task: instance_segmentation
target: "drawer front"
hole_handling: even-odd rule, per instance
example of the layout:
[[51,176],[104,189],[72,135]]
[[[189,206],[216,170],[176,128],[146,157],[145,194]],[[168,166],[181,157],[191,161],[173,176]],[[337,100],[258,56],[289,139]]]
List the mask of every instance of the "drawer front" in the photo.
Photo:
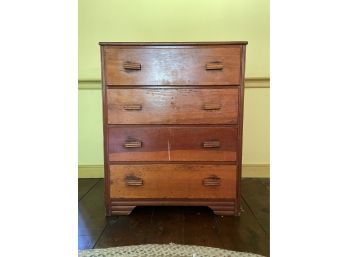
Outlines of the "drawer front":
[[150,127],[109,127],[109,161],[169,161],[168,149],[169,131],[167,128],[156,127],[158,128]]
[[240,83],[241,61],[241,46],[209,47],[183,47],[179,48],[171,47],[125,47],[107,46],[104,48],[105,70],[106,85],[237,85]]
[[170,152],[171,160],[180,161],[236,161],[237,141],[237,128],[223,127],[187,127],[183,128],[171,128]]
[[238,108],[239,88],[211,89],[206,88],[196,89],[183,88],[151,89],[142,89],[111,89],[107,90],[108,123],[111,124],[236,124],[238,119]]
[[149,164],[145,165],[110,165],[110,198],[117,198],[184,198],[197,199],[201,198],[207,199],[209,198],[232,199],[236,197],[236,165],[218,165],[176,164]]
[[236,161],[237,137],[237,129],[229,127],[146,127],[132,126],[130,127],[109,127],[109,161]]

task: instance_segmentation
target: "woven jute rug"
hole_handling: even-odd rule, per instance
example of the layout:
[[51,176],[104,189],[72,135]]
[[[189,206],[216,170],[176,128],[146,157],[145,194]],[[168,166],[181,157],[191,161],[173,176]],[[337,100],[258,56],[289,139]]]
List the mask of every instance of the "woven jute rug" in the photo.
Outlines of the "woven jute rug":
[[217,248],[198,246],[186,245],[182,245],[176,244],[170,243],[172,244],[152,244],[129,246],[116,247],[110,248],[98,249],[80,250],[78,256],[81,257],[263,257],[260,255],[243,252],[239,252],[226,250]]

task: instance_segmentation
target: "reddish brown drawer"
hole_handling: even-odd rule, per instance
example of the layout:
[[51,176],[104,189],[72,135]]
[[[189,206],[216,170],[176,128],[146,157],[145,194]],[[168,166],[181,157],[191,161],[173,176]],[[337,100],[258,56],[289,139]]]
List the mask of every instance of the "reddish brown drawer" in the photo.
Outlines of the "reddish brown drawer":
[[138,126],[124,127],[119,127],[111,126],[109,129],[109,161],[236,161],[237,139],[237,128],[229,127],[142,127]]
[[169,141],[169,132],[168,128],[158,127],[109,127],[109,161],[168,161],[169,159],[168,149]]
[[171,160],[180,161],[236,161],[237,139],[237,128],[225,127],[187,127],[183,128],[171,128],[170,155]]
[[163,199],[168,198],[189,198],[193,199],[222,198],[234,199],[236,196],[236,166],[232,165],[209,165],[187,164],[150,164],[142,165],[110,165],[110,198],[159,198]]
[[213,89],[209,88],[192,89],[188,88],[140,89],[111,89],[107,90],[108,123],[111,124],[236,124],[238,117],[238,108],[239,88]]
[[241,67],[241,46],[208,46],[195,47],[183,46],[179,47],[167,46],[146,47],[118,46],[104,46],[105,70],[106,85],[237,85],[240,83]]

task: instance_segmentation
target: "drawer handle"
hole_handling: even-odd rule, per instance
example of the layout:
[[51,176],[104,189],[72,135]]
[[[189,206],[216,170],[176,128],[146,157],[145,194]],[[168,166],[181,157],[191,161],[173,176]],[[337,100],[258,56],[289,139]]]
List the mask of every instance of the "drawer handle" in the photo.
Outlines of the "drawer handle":
[[141,70],[141,65],[140,63],[132,62],[126,61],[128,62],[124,62],[123,64],[123,68],[126,70]]
[[125,178],[125,182],[126,186],[142,186],[143,184],[143,179],[140,178],[135,176],[128,176]]
[[223,63],[219,62],[209,62],[211,63],[207,63],[205,67],[207,71],[208,70],[223,70],[224,66],[223,67]]
[[221,184],[221,179],[218,177],[214,175],[208,177],[203,179],[203,181],[202,181],[204,186],[220,186]]
[[124,105],[123,108],[125,110],[132,110],[130,111],[137,110],[142,110],[142,105],[140,104],[126,104],[128,105]]
[[206,103],[208,104],[204,104],[203,107],[204,110],[220,110],[221,108],[221,104],[211,103]]
[[213,141],[206,141],[203,143],[203,147],[206,148],[219,148],[220,146],[220,141],[216,140],[211,140]]
[[124,144],[123,146],[126,148],[141,148],[142,146],[142,142],[137,140],[127,140]]

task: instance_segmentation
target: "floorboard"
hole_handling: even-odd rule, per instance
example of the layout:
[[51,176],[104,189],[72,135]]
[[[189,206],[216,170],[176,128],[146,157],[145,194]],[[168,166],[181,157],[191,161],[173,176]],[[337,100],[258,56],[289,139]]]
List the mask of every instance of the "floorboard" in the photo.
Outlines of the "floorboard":
[[92,248],[100,236],[104,229],[107,223],[107,220],[105,216],[104,200],[104,184],[103,180],[99,180],[93,188],[79,201],[78,206],[78,232],[81,237],[81,243],[78,248],[81,249]]
[[184,207],[166,206],[161,206],[159,207],[154,207],[153,214],[151,220],[151,226],[147,237],[147,242],[150,243],[164,244],[169,243],[184,244]]
[[263,255],[265,256],[269,256],[269,237],[264,231],[258,223],[251,211],[242,199],[242,205],[243,211],[240,216],[214,216],[219,236],[222,241],[224,250],[225,249],[246,252],[250,252]]
[[88,192],[92,188],[93,188],[100,179],[101,178],[90,178],[86,179],[79,179],[78,182],[78,200],[81,200]]
[[185,207],[184,212],[184,243],[190,245],[196,245],[223,248],[223,244],[220,237],[219,238],[218,231],[216,225],[214,221],[214,216],[213,212],[210,208],[206,207]]
[[130,216],[123,216],[105,217],[104,200],[104,183],[102,179],[97,181],[93,184],[93,180],[85,181],[79,179],[79,190],[79,219],[79,249],[100,248],[151,243],[171,243],[208,246],[238,251],[243,251],[257,253],[269,257],[269,179],[242,179],[242,205],[244,209],[240,217],[228,216],[217,216],[207,207],[136,207]]
[[94,246],[98,238],[99,237],[95,234],[90,234],[92,235],[79,235],[78,238],[78,248],[79,250],[88,249],[92,249]]
[[270,213],[270,192],[265,185],[261,181],[260,179],[252,178],[244,179],[243,178],[241,187],[242,197],[254,215],[261,226],[268,235],[270,234],[270,219],[269,221]]
[[101,248],[132,245],[143,244],[148,243],[148,234],[151,229],[151,219],[153,211],[153,207],[136,207],[129,216],[121,216],[109,217],[107,225],[103,233],[94,248]]
[[265,186],[268,191],[270,191],[270,179],[268,178],[259,178],[258,181],[259,181]]

